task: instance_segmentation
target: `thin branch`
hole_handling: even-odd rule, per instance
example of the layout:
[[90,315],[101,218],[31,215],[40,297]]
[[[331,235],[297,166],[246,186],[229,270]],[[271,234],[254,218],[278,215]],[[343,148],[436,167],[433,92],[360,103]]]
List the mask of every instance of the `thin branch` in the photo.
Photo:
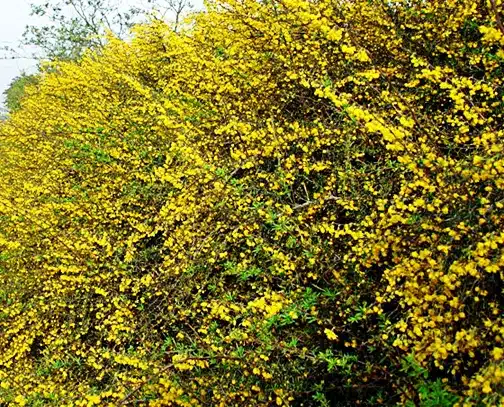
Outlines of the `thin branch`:
[[500,14],[497,8],[497,6],[495,0],[490,0],[490,2],[492,6],[493,12],[495,13],[495,17],[497,26],[500,30],[503,35],[504,35],[504,26],[501,19]]
[[294,210],[298,210],[304,207],[312,205],[317,203],[321,200],[327,201],[330,200],[338,200],[341,198],[331,195],[328,197],[324,197],[320,199],[307,201],[301,204],[298,204],[291,208]]

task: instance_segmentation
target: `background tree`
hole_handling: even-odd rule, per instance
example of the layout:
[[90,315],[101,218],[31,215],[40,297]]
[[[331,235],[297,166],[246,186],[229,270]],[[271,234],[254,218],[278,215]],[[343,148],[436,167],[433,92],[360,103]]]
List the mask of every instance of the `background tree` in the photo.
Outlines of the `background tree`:
[[[171,12],[173,16],[173,20],[174,24],[173,29],[177,33],[180,22],[183,13],[189,11],[193,6],[189,1],[185,0],[167,0],[159,3],[154,6],[154,10],[164,19],[167,13]],[[153,0],[149,0],[149,2],[155,3]]]
[[13,112],[19,109],[21,105],[21,101],[24,95],[26,86],[37,83],[39,79],[39,74],[32,74],[30,75],[23,72],[17,77],[12,80],[8,87],[3,93],[5,97],[5,106],[9,112]]
[[145,3],[129,7],[124,5],[118,0],[52,0],[32,4],[32,15],[44,17],[48,23],[44,25],[33,25],[27,26],[22,41],[23,45],[34,46],[41,50],[43,59],[60,60],[76,59],[81,56],[84,50],[91,48],[98,49],[104,46],[104,35],[108,30],[118,37],[123,39],[127,38],[130,29],[134,24],[153,16],[164,19],[174,18],[174,31],[178,28],[183,12],[191,8],[190,0],[149,0]]

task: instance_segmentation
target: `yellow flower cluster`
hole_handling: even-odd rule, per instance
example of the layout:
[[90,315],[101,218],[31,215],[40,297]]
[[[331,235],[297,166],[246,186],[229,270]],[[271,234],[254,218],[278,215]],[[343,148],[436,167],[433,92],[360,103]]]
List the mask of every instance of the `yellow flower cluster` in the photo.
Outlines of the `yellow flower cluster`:
[[345,396],[344,405],[419,404],[440,400],[441,405],[499,405],[503,404],[504,292],[504,67],[502,3],[470,0],[352,0],[216,0],[208,3],[206,12],[190,16],[179,34],[159,21],[135,27],[131,42],[110,37],[104,50],[90,51],[78,62],[57,62],[48,66],[39,82],[28,89],[21,108],[0,124],[0,406],[118,406],[255,406],[311,404],[332,405]]

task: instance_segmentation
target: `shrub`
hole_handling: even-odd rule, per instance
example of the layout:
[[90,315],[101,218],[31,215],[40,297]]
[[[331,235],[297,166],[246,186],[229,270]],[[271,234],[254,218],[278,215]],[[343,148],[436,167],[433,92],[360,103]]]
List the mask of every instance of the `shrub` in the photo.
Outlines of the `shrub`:
[[503,388],[503,334],[504,196],[502,46],[499,1],[333,1],[275,0],[262,2],[229,0],[210,4],[206,14],[195,15],[179,35],[160,23],[138,26],[130,44],[110,37],[104,52],[87,54],[79,63],[56,63],[27,96],[21,109],[0,126],[0,277],[0,402],[9,405],[203,405],[452,405],[499,405]]

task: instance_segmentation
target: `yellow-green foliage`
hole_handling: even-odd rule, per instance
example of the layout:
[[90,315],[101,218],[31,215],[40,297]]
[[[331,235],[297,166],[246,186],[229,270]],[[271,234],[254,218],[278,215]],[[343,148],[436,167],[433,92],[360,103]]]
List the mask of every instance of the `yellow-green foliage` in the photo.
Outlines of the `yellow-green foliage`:
[[465,0],[228,0],[208,5],[208,13],[194,16],[180,35],[159,23],[135,27],[135,37],[129,44],[112,38],[101,54],[88,53],[80,63],[56,63],[28,93],[20,108],[0,129],[0,405],[91,406],[95,405],[206,406],[406,404],[415,405],[502,405],[503,380],[504,178],[503,82],[504,44],[500,0]]

